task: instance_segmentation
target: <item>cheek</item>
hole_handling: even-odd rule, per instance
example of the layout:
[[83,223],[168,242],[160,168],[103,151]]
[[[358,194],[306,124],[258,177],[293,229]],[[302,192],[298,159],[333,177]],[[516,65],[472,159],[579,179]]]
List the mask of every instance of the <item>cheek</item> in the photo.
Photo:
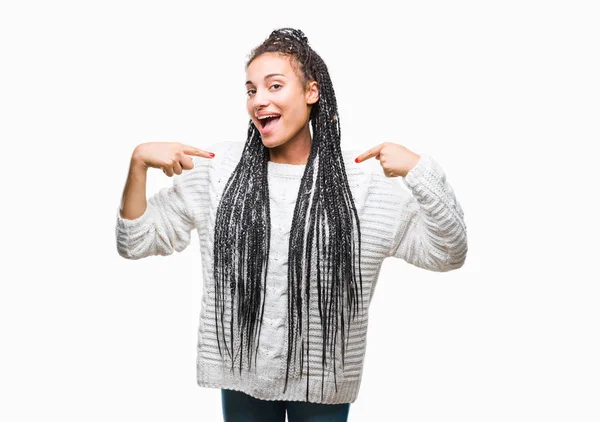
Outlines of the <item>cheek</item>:
[[305,119],[306,107],[304,103],[297,101],[293,101],[295,102],[290,103],[289,111],[290,119],[293,123],[295,127],[303,124]]

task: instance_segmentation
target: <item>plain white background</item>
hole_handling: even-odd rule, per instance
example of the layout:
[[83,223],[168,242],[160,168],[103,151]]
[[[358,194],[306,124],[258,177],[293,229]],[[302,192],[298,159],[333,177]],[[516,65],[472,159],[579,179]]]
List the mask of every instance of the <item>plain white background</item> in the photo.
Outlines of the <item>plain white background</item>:
[[[202,289],[200,253],[196,233],[188,250],[168,256],[128,262],[116,253],[114,225],[131,153],[136,144],[148,141],[179,141],[202,148],[220,140],[245,140],[247,123],[244,66],[248,53],[278,27],[301,28],[328,65],[338,99],[343,147],[364,150],[386,141],[397,142],[417,152],[428,152],[440,162],[465,212],[469,236],[469,254],[463,269],[447,273],[428,272],[394,259],[385,260],[371,307],[367,352],[360,394],[350,411],[349,421],[596,421],[600,420],[599,303],[596,145],[599,139],[599,17],[591,1],[471,1],[367,2],[357,6],[339,2],[170,2],[114,1],[8,1],[0,5],[0,137],[2,148],[2,237],[0,419],[4,421],[221,421],[220,391],[196,386],[196,339]],[[173,182],[156,169],[149,174],[148,195]]]

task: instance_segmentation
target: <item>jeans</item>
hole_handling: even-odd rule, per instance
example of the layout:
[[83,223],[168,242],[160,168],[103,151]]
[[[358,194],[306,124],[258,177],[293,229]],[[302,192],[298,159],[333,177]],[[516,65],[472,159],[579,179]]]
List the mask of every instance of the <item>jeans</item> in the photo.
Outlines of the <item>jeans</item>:
[[348,417],[350,403],[340,404],[321,404],[308,402],[290,401],[274,401],[258,399],[239,391],[222,389],[222,406],[224,422],[285,422],[287,412],[288,422],[346,422]]

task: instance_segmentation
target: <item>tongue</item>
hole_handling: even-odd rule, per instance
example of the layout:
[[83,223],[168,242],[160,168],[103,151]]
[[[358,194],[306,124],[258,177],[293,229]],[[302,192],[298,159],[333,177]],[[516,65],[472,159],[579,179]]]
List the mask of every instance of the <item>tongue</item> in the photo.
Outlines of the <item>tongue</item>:
[[266,129],[273,125],[278,121],[280,117],[275,117],[273,118],[269,118],[264,127],[264,129]]

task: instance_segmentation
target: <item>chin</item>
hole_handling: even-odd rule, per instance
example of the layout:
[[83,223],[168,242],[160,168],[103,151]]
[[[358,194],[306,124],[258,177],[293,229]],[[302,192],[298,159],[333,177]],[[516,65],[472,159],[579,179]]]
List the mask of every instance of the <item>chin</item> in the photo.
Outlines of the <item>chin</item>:
[[279,139],[275,138],[271,139],[272,138],[261,138],[262,140],[263,145],[267,148],[274,148],[284,144],[287,141]]

